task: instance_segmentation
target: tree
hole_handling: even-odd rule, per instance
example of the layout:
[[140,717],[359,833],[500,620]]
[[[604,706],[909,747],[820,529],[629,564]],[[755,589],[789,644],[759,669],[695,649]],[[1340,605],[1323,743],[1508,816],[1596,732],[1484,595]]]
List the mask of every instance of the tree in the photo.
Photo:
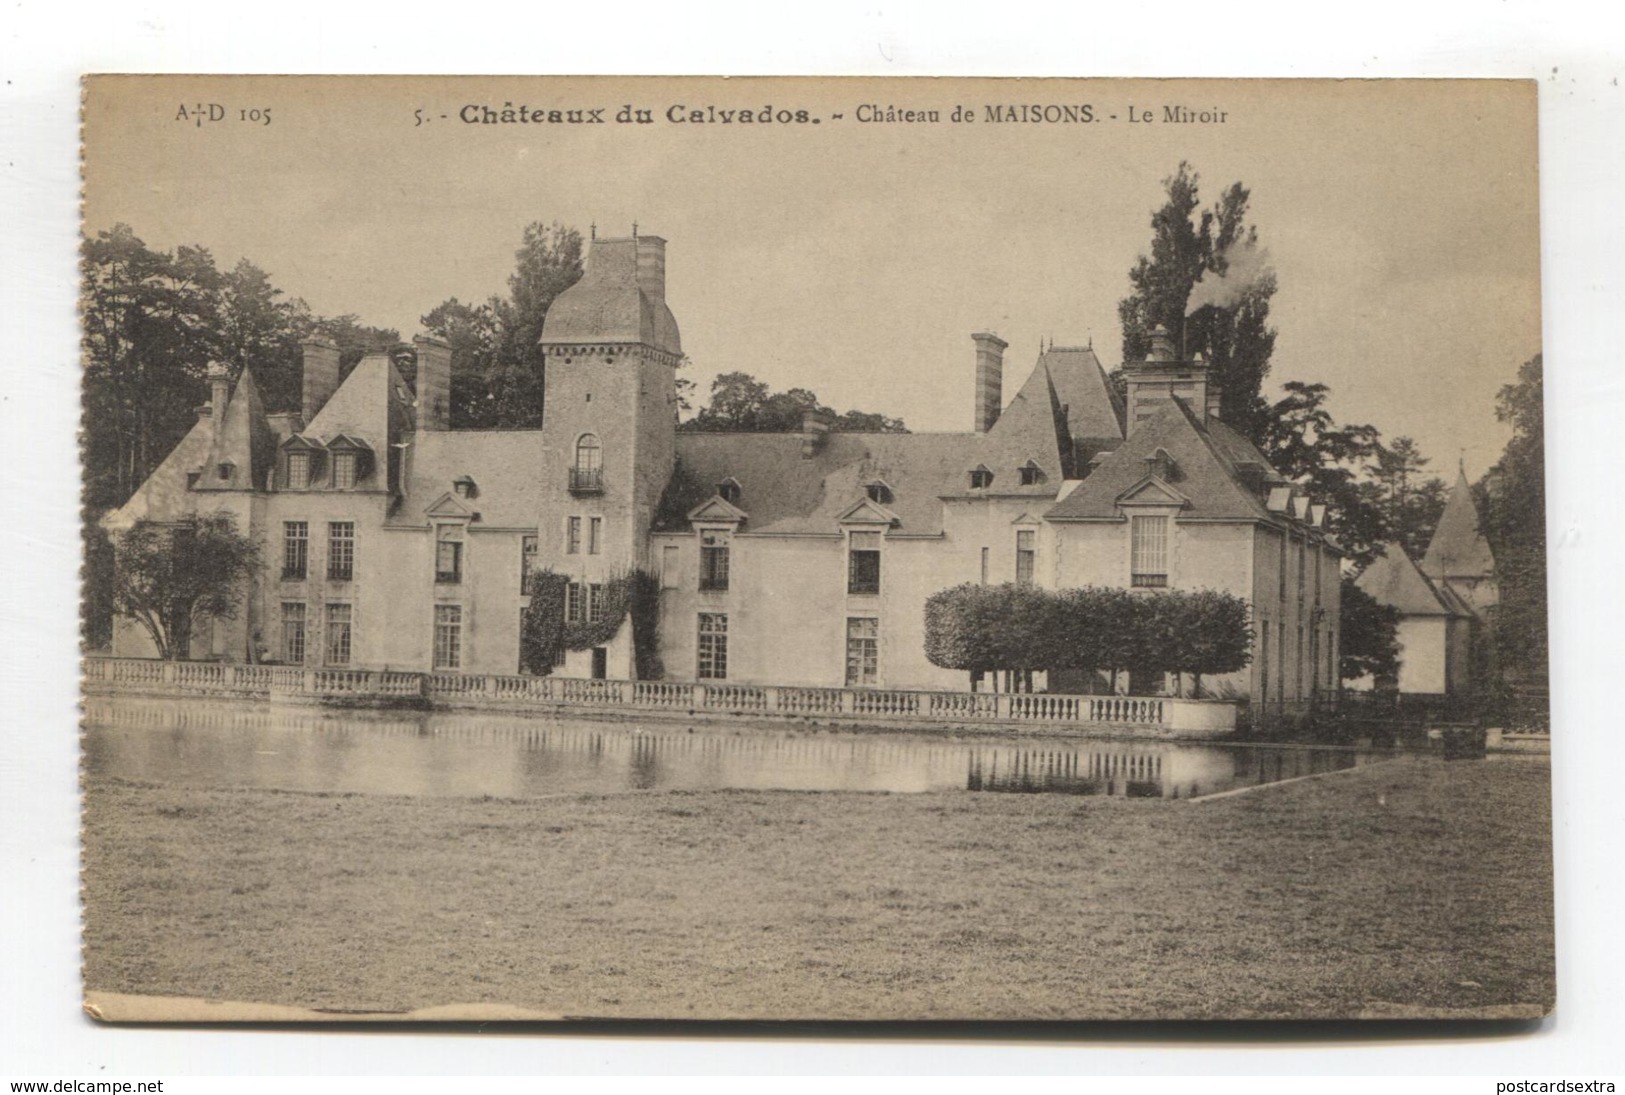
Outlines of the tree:
[[1261,450],[1276,471],[1300,486],[1313,502],[1327,506],[1327,528],[1359,571],[1382,551],[1391,531],[1377,485],[1360,478],[1360,474],[1381,452],[1379,431],[1371,425],[1339,425],[1326,406],[1331,390],[1324,384],[1290,381],[1283,385],[1285,395],[1266,409]]
[[681,430],[707,432],[795,432],[801,430],[807,411],[820,411],[829,416],[833,432],[908,432],[902,420],[876,413],[851,410],[839,415],[822,403],[814,392],[804,388],[794,388],[775,394],[766,383],[741,370],[717,375],[712,385],[710,402],[692,418],[680,424]]
[[86,241],[82,249],[83,453],[86,505],[94,513],[123,503],[195,422],[194,410],[206,390],[204,370],[219,346],[220,277],[207,250],[183,247],[172,253],[150,250],[126,224],[120,224]]
[[420,318],[425,329],[445,339],[451,347],[450,422],[454,428],[490,428],[498,425],[496,395],[492,388],[491,365],[495,357],[497,342],[496,312],[490,304],[468,305],[452,297]]
[[1341,680],[1354,680],[1368,676],[1377,680],[1393,677],[1398,672],[1400,651],[1397,636],[1400,614],[1396,608],[1381,603],[1357,585],[1353,576],[1344,574],[1341,584],[1339,650]]
[[1401,436],[1386,444],[1377,445],[1374,462],[1366,469],[1381,487],[1382,495],[1381,505],[1387,525],[1389,538],[1400,544],[1413,561],[1422,559],[1448,498],[1449,486],[1437,476],[1423,477],[1429,461],[1412,438]]
[[1200,209],[1199,175],[1183,160],[1174,174],[1163,181],[1167,199],[1151,216],[1152,237],[1150,255],[1141,255],[1128,275],[1133,292],[1118,303],[1124,361],[1141,360],[1149,350],[1151,332],[1159,325],[1168,330],[1185,358],[1200,352],[1209,364],[1209,380],[1221,394],[1221,419],[1261,444],[1267,423],[1267,408],[1260,391],[1269,370],[1276,334],[1268,324],[1270,301],[1276,290],[1276,280],[1254,226],[1245,221],[1251,192],[1238,182],[1227,188],[1211,209]]
[[220,276],[220,300],[215,359],[226,365],[234,377],[251,368],[266,407],[288,409],[300,407],[302,382],[300,341],[309,334],[315,321],[302,299],[289,299],[273,285],[267,272],[243,258],[231,271]]
[[508,296],[493,295],[482,305],[467,305],[452,297],[422,317],[423,327],[453,344],[452,413],[454,426],[469,428],[537,429],[542,425],[545,388],[545,360],[539,345],[547,312],[557,296],[580,279],[583,269],[583,241],[580,233],[557,222],[549,225],[539,221],[527,225],[515,257],[515,270],[508,278]]
[[117,611],[138,621],[149,634],[161,659],[172,660],[186,655],[194,628],[205,621],[235,618],[245,595],[245,583],[262,566],[258,543],[237,531],[235,519],[228,513],[189,518],[173,525],[140,520],[120,536],[115,551],[114,605]]
[[1501,457],[1480,482],[1475,492],[1481,516],[1481,527],[1495,557],[1499,604],[1491,613],[1496,652],[1501,664],[1516,674],[1543,681],[1548,669],[1543,392],[1543,360],[1539,353],[1519,367],[1515,382],[1502,387],[1497,397],[1497,417],[1512,425],[1514,432]]

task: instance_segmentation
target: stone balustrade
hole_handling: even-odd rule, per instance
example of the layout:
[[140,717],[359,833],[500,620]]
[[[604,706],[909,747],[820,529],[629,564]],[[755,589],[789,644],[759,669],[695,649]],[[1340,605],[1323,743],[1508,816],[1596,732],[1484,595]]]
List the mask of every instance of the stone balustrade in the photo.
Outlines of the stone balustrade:
[[83,662],[86,692],[231,696],[287,702],[357,706],[418,706],[426,708],[551,709],[596,713],[621,711],[671,717],[766,717],[857,724],[1115,731],[1155,737],[1217,738],[1235,730],[1236,703],[1182,698],[837,688],[712,682],[639,681],[338,668],[313,668],[92,657]]

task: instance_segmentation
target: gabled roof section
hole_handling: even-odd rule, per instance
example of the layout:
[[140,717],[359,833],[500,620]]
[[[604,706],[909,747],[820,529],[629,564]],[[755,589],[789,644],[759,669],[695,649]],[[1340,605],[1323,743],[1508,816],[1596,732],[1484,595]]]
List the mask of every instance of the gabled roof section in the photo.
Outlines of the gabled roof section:
[[1495,570],[1495,561],[1487,541],[1480,530],[1479,516],[1464,470],[1459,468],[1457,481],[1450,494],[1421,564],[1422,571],[1433,579],[1493,577]]
[[447,491],[423,511],[429,518],[474,520],[481,516],[453,491]]
[[901,524],[900,518],[888,508],[865,497],[838,515],[837,520],[840,524],[874,524],[895,527]]
[[1158,475],[1148,475],[1117,497],[1118,505],[1140,505],[1189,507],[1192,503],[1188,497],[1175,489]]
[[731,522],[736,524],[744,522],[748,516],[745,512],[718,495],[711,498],[689,512],[686,518],[691,522]]
[[1356,584],[1380,603],[1394,607],[1404,616],[1462,616],[1471,614],[1452,604],[1422,572],[1398,544],[1387,544],[1383,555],[1374,560],[1356,580]]
[[1243,451],[1196,418],[1182,400],[1175,398],[1155,416],[1142,423],[1118,448],[1102,457],[1087,478],[1046,513],[1049,519],[1118,519],[1121,500],[1147,484],[1146,463],[1159,449],[1166,450],[1178,471],[1177,483],[1164,483],[1160,489],[1170,490],[1187,501],[1182,514],[1186,518],[1234,520],[1269,520],[1270,516],[1256,494],[1245,486],[1232,463],[1231,455]]
[[388,354],[375,353],[365,355],[303,431],[308,436],[322,440],[329,445],[340,435],[378,451],[382,450],[392,441],[392,433],[398,433],[410,412],[408,407],[395,407],[406,388]]

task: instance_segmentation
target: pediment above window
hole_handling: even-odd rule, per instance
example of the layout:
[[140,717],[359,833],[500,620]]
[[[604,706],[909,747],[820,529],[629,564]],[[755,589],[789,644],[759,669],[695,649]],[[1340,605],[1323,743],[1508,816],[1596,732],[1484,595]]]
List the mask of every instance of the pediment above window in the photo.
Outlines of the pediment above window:
[[1117,497],[1116,501],[1119,506],[1146,506],[1185,508],[1191,505],[1189,498],[1182,494],[1157,475],[1148,475]]
[[1029,513],[1023,513],[1010,523],[1015,526],[1037,527],[1043,523],[1038,518]]
[[841,513],[837,518],[838,523],[844,525],[875,525],[891,527],[900,526],[901,520],[894,512],[866,497]]
[[474,521],[479,519],[478,512],[469,507],[453,492],[448,491],[442,495],[424,511],[429,518],[440,520],[455,520]]
[[372,453],[372,446],[363,439],[342,433],[337,435],[325,444],[327,448],[334,451],[345,450],[351,450]]
[[300,434],[292,434],[280,447],[285,451],[295,451],[299,450],[314,451],[321,451],[325,448],[320,441]]
[[742,510],[732,504],[718,494],[687,513],[687,520],[692,523],[700,523],[704,522],[730,524],[736,525],[745,521],[748,515]]

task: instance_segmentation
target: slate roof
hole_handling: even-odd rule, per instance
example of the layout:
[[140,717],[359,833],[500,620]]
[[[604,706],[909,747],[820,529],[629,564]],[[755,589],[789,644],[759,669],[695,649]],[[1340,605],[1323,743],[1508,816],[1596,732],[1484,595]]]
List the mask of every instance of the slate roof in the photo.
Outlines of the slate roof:
[[1051,519],[1119,519],[1118,498],[1145,480],[1158,449],[1165,450],[1174,465],[1167,484],[1189,500],[1183,518],[1275,520],[1256,493],[1241,481],[1235,465],[1256,461],[1276,480],[1256,448],[1222,423],[1210,418],[1204,425],[1177,396],[1155,416],[1142,423],[1120,446],[1105,456],[1081,484],[1045,514]]
[[[899,534],[941,534],[943,497],[1030,496],[1040,505],[1055,497],[1062,483],[1053,425],[1047,435],[1032,440],[1015,434],[933,433],[895,434],[831,432],[813,457],[803,459],[801,434],[682,432],[676,438],[677,467],[657,515],[656,531],[687,530],[687,514],[716,493],[717,485],[730,476],[741,484],[737,507],[748,515],[742,531],[757,533],[836,533],[841,515],[865,497],[868,483],[883,480],[893,494],[886,508],[899,517]],[[1030,458],[1038,459],[1047,477],[1032,486],[1021,486],[1018,468]],[[969,472],[982,463],[995,473],[992,488],[980,492],[969,489]]]
[[122,531],[142,519],[161,521],[176,520],[194,511],[195,498],[187,489],[187,474],[202,467],[211,452],[211,424],[209,418],[201,418],[122,506],[106,514],[102,520],[103,526],[113,532]]
[[1387,544],[1383,555],[1374,560],[1356,580],[1356,584],[1380,603],[1394,607],[1406,616],[1440,616],[1447,617],[1468,616],[1472,613],[1459,603],[1459,599],[1429,580],[1398,544]]
[[408,479],[402,500],[392,510],[389,525],[421,527],[428,523],[426,511],[449,491],[458,477],[468,475],[477,483],[477,497],[467,500],[468,507],[480,514],[479,528],[534,528],[543,505],[544,469],[559,465],[548,463],[547,442],[543,431],[482,430],[478,431],[425,431],[409,438],[412,442]]
[[592,242],[581,279],[558,296],[548,308],[541,340],[542,345],[594,343],[642,343],[676,355],[682,353],[677,322],[664,300],[655,299],[638,286],[638,239],[599,239]]
[[361,360],[303,430],[301,435],[327,443],[342,435],[363,441],[381,455],[392,440],[413,431],[414,395],[387,354],[369,354]]
[[[185,469],[201,471],[197,484],[198,490],[229,490],[262,489],[275,462],[275,437],[266,419],[262,400],[250,371],[245,367],[229,397],[217,432],[210,430],[214,437],[205,460]],[[233,470],[227,479],[219,479],[216,470],[222,463],[230,464]]]
[[1092,347],[1052,347],[1041,355],[1039,364],[1049,372],[1057,397],[1066,410],[1071,435],[1082,451],[1081,459],[1086,460],[1095,453],[1117,447],[1124,437],[1125,409]]
[[1464,470],[1459,468],[1457,482],[1453,487],[1421,564],[1422,572],[1435,579],[1492,577],[1495,570],[1495,562],[1490,548],[1480,529],[1479,517]]

